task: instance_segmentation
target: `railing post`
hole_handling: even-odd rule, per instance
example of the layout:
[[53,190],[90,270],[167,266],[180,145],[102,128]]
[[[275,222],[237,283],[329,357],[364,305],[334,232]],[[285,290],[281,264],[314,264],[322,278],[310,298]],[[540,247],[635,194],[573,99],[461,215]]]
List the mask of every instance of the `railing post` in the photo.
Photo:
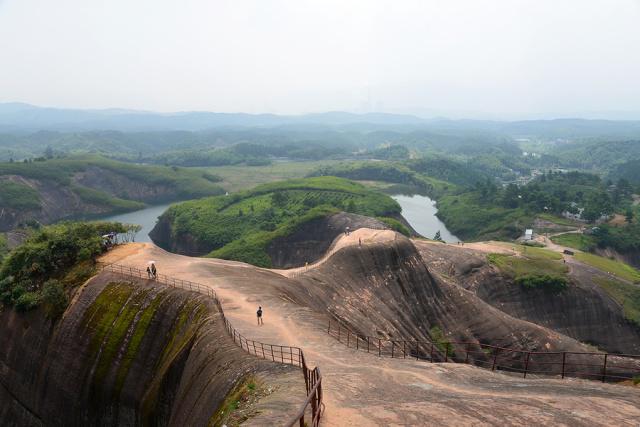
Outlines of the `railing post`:
[[394,358],[394,351],[395,343],[392,339],[391,341],[392,345],[391,353],[391,357]]
[[430,360],[432,364],[434,361],[433,352],[434,348],[434,344],[435,343],[431,342],[430,353]]
[[497,347],[494,350],[494,357],[492,367],[492,371],[494,371],[496,367],[497,358],[498,352],[499,351]]
[[470,344],[467,344],[466,346],[466,350],[465,363],[468,363],[469,353],[469,348]]
[[348,349],[350,345],[350,332],[351,331],[347,330],[347,345]]
[[608,353],[605,353],[604,357],[603,370],[602,377],[602,381],[603,383],[606,382],[606,377],[607,361]]
[[356,333],[355,338],[356,336],[356,348],[358,351],[359,347],[359,337]]
[[342,325],[338,324],[338,340],[340,343],[341,339],[341,326]]
[[380,338],[378,339],[379,343],[379,358],[381,355],[381,340]]
[[403,359],[407,358],[406,357],[406,341],[403,341]]
[[528,368],[531,354],[531,352],[527,352],[525,362],[525,366],[523,378],[526,378],[528,372]]
[[563,352],[562,355],[562,367],[561,378],[564,379],[565,375],[566,357],[566,352]]
[[419,358],[419,343],[417,339],[416,341],[416,359],[418,362]]
[[327,333],[330,334],[331,326],[331,321],[329,318],[328,325],[328,329]]
[[367,338],[367,351],[369,354],[370,350],[370,338],[369,336],[365,337]]

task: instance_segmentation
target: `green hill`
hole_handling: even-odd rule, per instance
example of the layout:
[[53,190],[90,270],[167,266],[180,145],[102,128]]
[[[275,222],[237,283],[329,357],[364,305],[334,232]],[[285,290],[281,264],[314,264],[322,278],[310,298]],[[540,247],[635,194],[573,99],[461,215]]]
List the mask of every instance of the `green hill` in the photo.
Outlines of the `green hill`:
[[121,162],[89,155],[50,159],[41,158],[31,162],[0,162],[0,231],[8,230],[29,222],[51,223],[61,219],[94,216],[139,209],[148,204],[190,199],[220,194],[224,191],[217,183],[221,179],[200,169],[141,165]]
[[321,177],[291,180],[261,185],[252,190],[228,196],[220,196],[191,201],[172,206],[161,218],[151,235],[158,244],[172,250],[187,252],[185,245],[191,246],[194,252],[209,252],[210,256],[247,262],[260,266],[270,266],[271,262],[266,250],[269,243],[279,237],[287,236],[309,221],[327,216],[342,211],[373,217],[397,216],[401,210],[400,206],[388,196],[368,189],[362,185],[341,178]]

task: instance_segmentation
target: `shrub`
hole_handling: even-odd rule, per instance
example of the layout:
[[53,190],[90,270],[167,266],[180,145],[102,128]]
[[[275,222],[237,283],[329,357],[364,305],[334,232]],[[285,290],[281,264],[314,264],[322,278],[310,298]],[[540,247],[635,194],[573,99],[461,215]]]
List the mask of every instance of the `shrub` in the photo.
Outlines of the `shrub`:
[[48,316],[53,319],[56,319],[63,314],[68,304],[68,299],[63,286],[58,280],[51,279],[44,283],[41,294],[41,301],[44,305]]
[[25,292],[17,298],[16,303],[15,301],[15,306],[17,310],[23,312],[28,311],[38,306],[39,302],[39,295],[34,292]]
[[558,276],[546,275],[526,275],[516,278],[515,283],[527,289],[541,289],[545,291],[556,293],[564,291],[567,287],[567,279]]

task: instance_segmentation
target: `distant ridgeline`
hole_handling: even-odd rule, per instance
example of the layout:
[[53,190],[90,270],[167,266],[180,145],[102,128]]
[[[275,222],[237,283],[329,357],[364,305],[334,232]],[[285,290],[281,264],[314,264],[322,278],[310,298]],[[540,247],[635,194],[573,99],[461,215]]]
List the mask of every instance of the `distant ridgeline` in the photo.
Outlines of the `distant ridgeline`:
[[[379,218],[375,224],[388,226],[408,234],[407,228],[401,224],[400,206],[388,196],[368,189],[360,184],[336,177],[318,177],[285,181],[261,185],[254,189],[229,196],[220,196],[191,201],[175,205],[165,212],[150,235],[157,244],[166,249],[191,255],[201,255],[208,254],[213,257],[243,261],[260,266],[272,266],[272,258],[269,253],[269,247],[273,242],[296,233],[314,221],[322,221],[342,211],[355,214],[343,219],[339,224],[347,224],[351,221],[368,221],[367,217]],[[323,236],[312,236],[314,229],[323,229],[319,226],[309,228],[307,237],[303,232],[299,239],[333,239],[325,230]],[[333,225],[334,232],[338,225]]]
[[221,181],[218,177],[199,170],[174,167],[148,166],[119,162],[101,157],[88,155],[63,158],[41,158],[30,161],[0,163],[0,231],[6,231],[35,221],[46,224],[62,219],[82,217],[135,210],[144,207],[144,203],[158,203],[221,194],[222,190],[216,182]]

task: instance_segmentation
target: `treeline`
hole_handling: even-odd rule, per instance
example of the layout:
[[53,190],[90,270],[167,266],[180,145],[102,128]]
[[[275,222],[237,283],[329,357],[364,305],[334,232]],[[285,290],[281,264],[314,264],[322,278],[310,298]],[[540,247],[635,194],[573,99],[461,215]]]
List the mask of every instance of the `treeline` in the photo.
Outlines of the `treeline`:
[[107,242],[101,237],[109,232],[126,233],[130,229],[126,224],[103,222],[68,222],[29,230],[30,235],[23,243],[6,254],[4,259],[0,258],[0,299],[3,305],[13,306],[22,311],[30,310],[42,304],[48,316],[54,319],[61,315],[66,307],[70,291],[93,275],[95,271],[95,259],[108,248]]

